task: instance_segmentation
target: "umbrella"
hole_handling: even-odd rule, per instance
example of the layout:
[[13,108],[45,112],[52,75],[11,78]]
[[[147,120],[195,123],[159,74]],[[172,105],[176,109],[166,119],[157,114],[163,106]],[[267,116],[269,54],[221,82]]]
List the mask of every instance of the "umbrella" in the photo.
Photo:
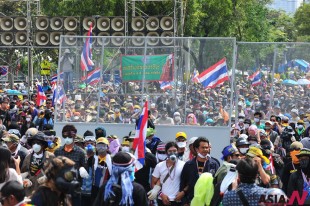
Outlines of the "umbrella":
[[9,95],[18,95],[22,94],[20,91],[16,90],[6,90],[6,93]]
[[310,83],[310,81],[307,79],[298,79],[297,84],[300,85],[309,85]]
[[289,85],[295,85],[298,83],[296,81],[289,79],[285,79],[287,80],[283,80],[282,83],[282,84]]

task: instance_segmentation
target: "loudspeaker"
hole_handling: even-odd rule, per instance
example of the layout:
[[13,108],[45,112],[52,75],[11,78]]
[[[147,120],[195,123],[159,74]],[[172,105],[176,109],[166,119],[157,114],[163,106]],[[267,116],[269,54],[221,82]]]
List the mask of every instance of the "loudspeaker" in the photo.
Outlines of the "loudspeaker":
[[145,28],[145,19],[142,17],[133,17],[131,22],[131,26],[133,31],[143,31]]
[[65,43],[68,45],[72,45],[76,44],[77,40],[78,39],[74,36],[78,35],[74,32],[69,32],[65,33],[66,37],[64,39]]
[[23,31],[20,31],[16,33],[15,36],[15,41],[17,45],[25,45],[27,42],[27,32]]
[[110,28],[110,19],[107,17],[101,17],[97,19],[97,27],[98,31],[108,31]]
[[173,23],[173,18],[171,17],[162,17],[160,21],[160,27],[163,29],[161,30],[168,31],[173,29],[174,21]]
[[134,46],[141,46],[145,44],[145,37],[143,33],[141,32],[134,32],[132,36],[135,37],[131,39],[133,47]]
[[91,25],[92,25],[92,29],[95,29],[96,27],[96,22],[95,18],[91,17],[84,17],[82,27],[83,25],[83,30],[84,30],[88,31]]
[[51,32],[50,35],[50,43],[53,45],[59,45],[60,43],[60,37],[62,34],[62,32]]
[[44,46],[48,44],[49,42],[49,33],[47,32],[37,32],[35,35],[35,40],[37,45]]
[[[83,45],[88,37],[87,34],[88,36],[88,32],[85,32],[81,35],[83,35]],[[96,38],[91,38],[91,44],[95,44],[96,40]],[[92,32],[92,35],[90,36],[95,37],[96,35],[96,33]]]
[[0,25],[2,30],[5,31],[9,31],[13,29],[13,18],[9,17],[3,17],[2,16]]
[[42,31],[47,30],[49,26],[49,18],[45,16],[39,16],[35,18],[35,26],[37,30]]
[[114,32],[115,31],[123,31],[125,27],[124,22],[124,18],[122,17],[115,17],[112,19],[111,26]]
[[159,18],[155,17],[149,17],[146,21],[146,25],[147,31],[155,31],[159,29]]
[[50,25],[51,29],[55,31],[59,31],[63,29],[63,18],[61,17],[54,17],[50,19]]
[[159,34],[156,32],[149,32],[147,35],[148,39],[147,37],[147,44],[151,46],[155,46],[159,44]]
[[18,31],[26,30],[27,28],[27,19],[24,17],[16,17],[14,20],[14,28]]
[[13,32],[5,32],[1,33],[1,43],[4,45],[12,45],[14,40],[14,36]]
[[64,29],[67,31],[74,31],[78,29],[78,27],[79,19],[76,17],[65,17],[64,22]]
[[161,38],[161,42],[162,44],[167,46],[172,45],[173,45],[173,38],[170,37],[173,37],[173,32],[166,32],[168,31],[164,32],[161,34],[162,35],[160,36],[165,38]]
[[104,44],[105,46],[109,44],[110,42],[110,37],[106,38],[99,38],[102,37],[106,37],[111,35],[107,32],[101,32],[96,36],[98,36],[97,41],[98,45],[100,45]]
[[117,33],[113,33],[112,36],[116,38],[112,38],[111,41],[113,45],[118,46],[122,46],[125,40],[124,35],[124,33],[120,32],[115,32]]

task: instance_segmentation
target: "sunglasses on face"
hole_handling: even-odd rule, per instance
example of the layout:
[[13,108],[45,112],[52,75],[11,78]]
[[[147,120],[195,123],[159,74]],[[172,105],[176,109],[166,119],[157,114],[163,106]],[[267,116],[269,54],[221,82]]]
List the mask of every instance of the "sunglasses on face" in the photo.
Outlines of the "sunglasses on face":
[[70,132],[65,132],[61,134],[65,137],[66,136],[72,136],[76,135],[76,132],[72,131],[68,131]]

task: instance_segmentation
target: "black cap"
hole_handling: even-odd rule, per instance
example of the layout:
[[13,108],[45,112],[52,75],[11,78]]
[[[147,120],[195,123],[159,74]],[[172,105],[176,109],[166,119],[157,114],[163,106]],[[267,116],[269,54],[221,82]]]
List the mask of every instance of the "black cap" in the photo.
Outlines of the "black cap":
[[116,153],[112,160],[113,164],[118,166],[122,166],[124,167],[128,166],[134,162],[134,159],[129,153],[125,152],[120,152]]
[[250,145],[250,143],[244,138],[238,138],[236,142],[236,146],[238,147],[244,145]]

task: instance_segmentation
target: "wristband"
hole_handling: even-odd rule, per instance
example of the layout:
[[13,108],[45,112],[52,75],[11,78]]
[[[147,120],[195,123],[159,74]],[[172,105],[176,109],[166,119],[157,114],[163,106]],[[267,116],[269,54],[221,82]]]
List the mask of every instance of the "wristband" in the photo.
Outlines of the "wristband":
[[160,191],[158,194],[158,198],[159,196],[160,198],[163,193]]

